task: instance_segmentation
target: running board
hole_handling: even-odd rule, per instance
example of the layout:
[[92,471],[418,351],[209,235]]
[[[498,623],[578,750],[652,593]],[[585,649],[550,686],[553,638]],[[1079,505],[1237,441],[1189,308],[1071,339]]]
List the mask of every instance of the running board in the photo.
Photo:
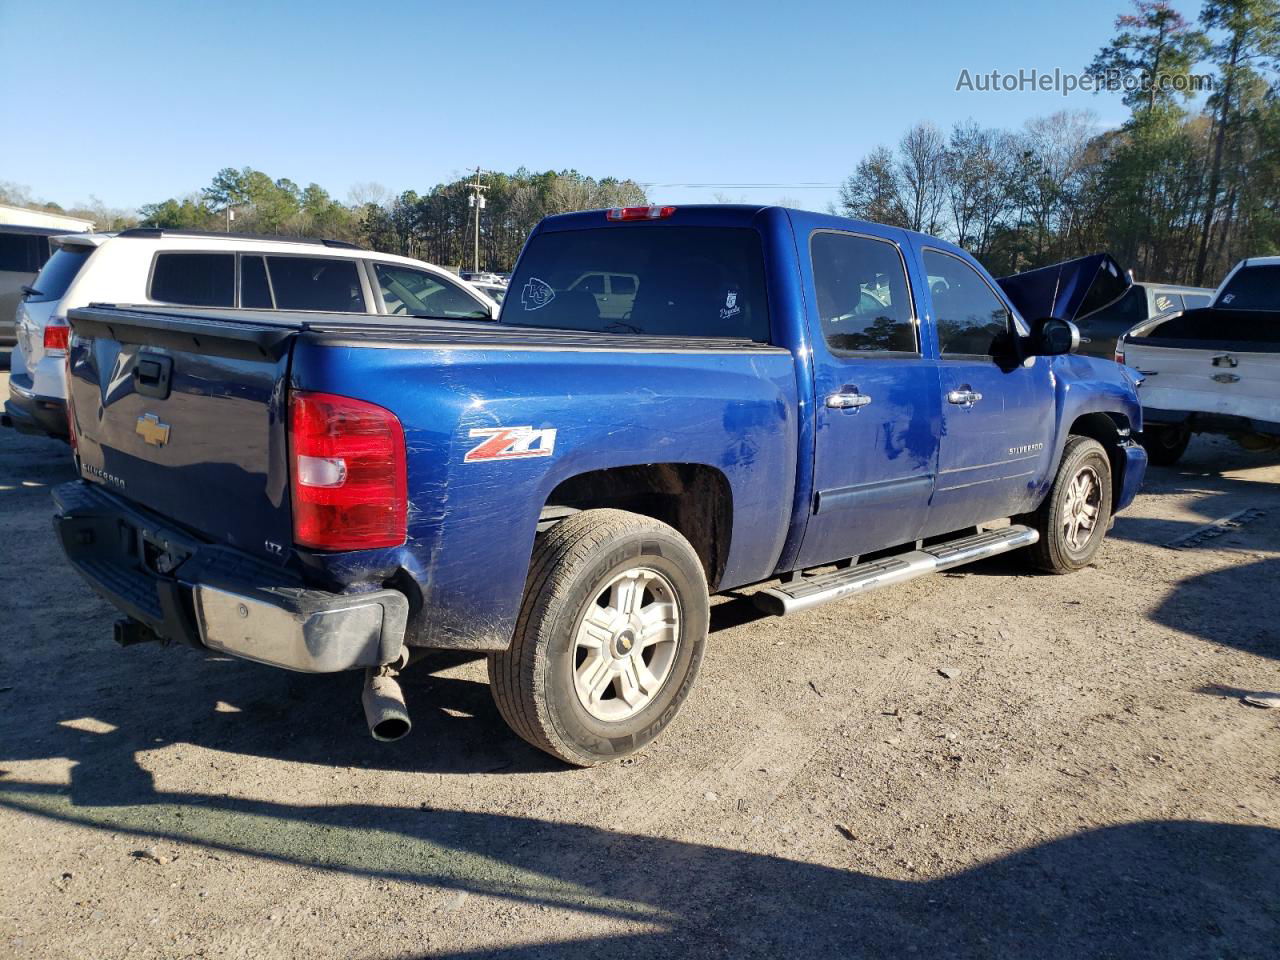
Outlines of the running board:
[[1013,525],[999,529],[970,535],[890,557],[878,559],[820,575],[805,577],[754,594],[755,605],[767,613],[781,616],[806,610],[821,604],[898,583],[1036,543],[1039,538],[1038,532],[1024,525]]

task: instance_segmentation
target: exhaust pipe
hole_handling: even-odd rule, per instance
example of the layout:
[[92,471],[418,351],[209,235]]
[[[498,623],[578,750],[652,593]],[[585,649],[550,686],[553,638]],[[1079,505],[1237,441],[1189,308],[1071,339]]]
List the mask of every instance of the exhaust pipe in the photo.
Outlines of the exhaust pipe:
[[366,674],[362,697],[362,701],[369,730],[374,739],[381,742],[391,742],[401,739],[411,731],[411,722],[400,686],[394,676],[392,667],[369,668]]

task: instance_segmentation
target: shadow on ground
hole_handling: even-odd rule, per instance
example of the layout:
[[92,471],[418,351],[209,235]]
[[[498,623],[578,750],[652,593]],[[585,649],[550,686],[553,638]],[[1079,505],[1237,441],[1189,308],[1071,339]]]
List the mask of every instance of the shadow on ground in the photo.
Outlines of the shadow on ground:
[[[62,822],[130,833],[142,840],[183,841],[289,864],[504,898],[517,903],[567,908],[644,926],[645,933],[573,943],[589,955],[758,957],[921,956],[1016,958],[1100,957],[1135,958],[1266,957],[1280,940],[1280,831],[1268,828],[1197,822],[1146,822],[1081,833],[1020,852],[949,877],[921,882],[901,881],[772,856],[511,816],[363,805],[291,806],[213,796],[154,794],[143,805],[96,808],[45,785],[2,782],[0,805]],[[483,952],[488,956],[536,958],[563,956],[570,945],[558,941]]]
[[1280,581],[1280,559],[1268,558],[1254,562],[1202,574],[1182,580],[1150,616],[1154,621],[1169,628],[1193,634],[1209,641],[1273,659],[1280,659],[1280,625],[1273,616],[1259,614],[1270,609],[1276,583]]

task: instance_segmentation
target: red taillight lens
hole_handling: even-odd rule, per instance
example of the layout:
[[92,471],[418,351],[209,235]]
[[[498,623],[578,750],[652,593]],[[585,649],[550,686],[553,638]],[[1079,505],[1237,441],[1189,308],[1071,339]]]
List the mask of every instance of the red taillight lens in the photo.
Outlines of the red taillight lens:
[[671,216],[676,210],[676,206],[629,206],[609,209],[606,214],[608,220],[621,221],[659,219]]
[[46,352],[64,352],[68,349],[70,329],[65,320],[58,318],[52,318],[44,328],[43,339],[43,347]]
[[291,476],[294,539],[299,546],[335,550],[397,546],[406,540],[407,496],[406,457],[402,425],[392,412],[368,402],[323,393],[293,392],[290,401]]
[[1118,344],[1115,351],[1114,360],[1117,364],[1124,365],[1125,363],[1125,355],[1122,344]]

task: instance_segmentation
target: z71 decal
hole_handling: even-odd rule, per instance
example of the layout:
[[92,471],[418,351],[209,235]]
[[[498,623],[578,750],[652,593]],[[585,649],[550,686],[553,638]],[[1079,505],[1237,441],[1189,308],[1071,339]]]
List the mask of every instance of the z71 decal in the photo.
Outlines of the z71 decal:
[[481,437],[485,438],[466,453],[464,463],[551,456],[554,451],[556,428],[535,429],[530,426],[515,427],[482,428],[470,429],[469,436],[473,438]]

